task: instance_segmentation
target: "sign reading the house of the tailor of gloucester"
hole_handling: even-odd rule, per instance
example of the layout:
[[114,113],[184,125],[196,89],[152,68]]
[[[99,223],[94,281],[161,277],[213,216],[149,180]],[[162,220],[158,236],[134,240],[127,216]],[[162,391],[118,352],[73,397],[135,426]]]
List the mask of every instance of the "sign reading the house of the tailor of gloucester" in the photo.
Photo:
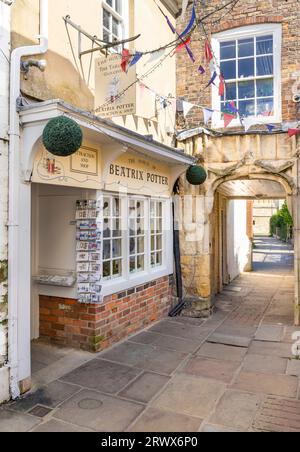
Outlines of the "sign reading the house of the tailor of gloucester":
[[167,166],[141,157],[137,157],[126,153],[116,161],[110,165],[106,188],[112,190],[125,189],[132,193],[149,195],[166,196],[170,196],[170,170]]
[[95,65],[95,113],[104,118],[108,118],[127,115],[132,115],[136,113],[136,67],[130,67],[126,73],[122,71],[121,64],[121,60],[120,56],[115,54],[110,56],[97,59]]

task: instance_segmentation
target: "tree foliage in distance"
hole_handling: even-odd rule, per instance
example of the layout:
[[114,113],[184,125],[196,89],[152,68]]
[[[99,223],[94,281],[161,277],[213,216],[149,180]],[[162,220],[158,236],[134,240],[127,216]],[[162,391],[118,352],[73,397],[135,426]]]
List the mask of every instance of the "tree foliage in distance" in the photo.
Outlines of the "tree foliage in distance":
[[293,225],[293,220],[288,208],[286,201],[280,210],[276,214],[271,217],[270,224],[270,229],[271,235],[276,235],[279,230],[279,235],[281,240],[287,241],[291,236]]

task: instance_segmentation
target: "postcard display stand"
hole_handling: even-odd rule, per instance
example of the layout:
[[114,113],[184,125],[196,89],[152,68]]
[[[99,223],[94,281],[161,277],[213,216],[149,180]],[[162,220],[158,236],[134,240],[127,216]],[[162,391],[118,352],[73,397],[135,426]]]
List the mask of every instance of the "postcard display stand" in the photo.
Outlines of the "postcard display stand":
[[101,201],[91,200],[85,201],[77,201],[76,208],[76,216],[77,234],[76,238],[77,270],[77,278],[78,302],[86,304],[98,304],[103,302],[102,287],[101,283],[102,273],[102,229],[103,225],[100,217],[101,205]]

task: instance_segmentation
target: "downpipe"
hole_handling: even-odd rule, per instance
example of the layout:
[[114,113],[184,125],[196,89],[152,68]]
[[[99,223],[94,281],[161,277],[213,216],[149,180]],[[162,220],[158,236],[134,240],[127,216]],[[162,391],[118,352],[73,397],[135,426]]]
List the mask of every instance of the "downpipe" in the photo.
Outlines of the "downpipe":
[[17,104],[20,93],[21,82],[20,75],[21,58],[46,53],[48,49],[48,32],[49,4],[48,0],[40,0],[39,6],[40,10],[40,26],[39,45],[27,46],[14,49],[11,54],[10,67],[10,86],[9,129],[10,142],[9,149],[9,212],[8,235],[8,314],[9,318],[8,323],[8,343],[9,349],[8,354],[10,373],[10,390],[12,399],[17,399],[20,395],[18,372],[18,322],[23,320],[18,318],[19,293],[19,282],[22,275],[19,266],[19,249],[22,245],[20,238],[20,226],[19,222],[20,200],[19,186],[21,182],[20,151],[20,130],[19,115],[17,109]]

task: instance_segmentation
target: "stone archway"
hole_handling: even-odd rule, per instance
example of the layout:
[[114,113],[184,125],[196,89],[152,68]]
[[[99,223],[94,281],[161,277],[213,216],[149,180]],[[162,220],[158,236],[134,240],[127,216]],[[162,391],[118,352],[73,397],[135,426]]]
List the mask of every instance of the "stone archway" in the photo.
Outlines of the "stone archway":
[[267,181],[280,184],[287,200],[289,208],[294,219],[295,233],[295,324],[299,326],[300,318],[299,306],[300,300],[299,274],[300,270],[299,258],[300,232],[300,219],[299,214],[300,202],[298,194],[298,160],[294,158],[287,160],[265,160],[244,159],[238,162],[226,163],[210,163],[205,165],[208,171],[208,179],[202,187],[191,187],[186,182],[182,188],[182,212],[183,210],[181,237],[182,269],[185,290],[188,303],[193,314],[207,314],[212,305],[212,301],[215,293],[214,284],[214,278],[216,278],[216,268],[214,264],[214,211],[216,207],[216,194],[221,186],[231,181]]

